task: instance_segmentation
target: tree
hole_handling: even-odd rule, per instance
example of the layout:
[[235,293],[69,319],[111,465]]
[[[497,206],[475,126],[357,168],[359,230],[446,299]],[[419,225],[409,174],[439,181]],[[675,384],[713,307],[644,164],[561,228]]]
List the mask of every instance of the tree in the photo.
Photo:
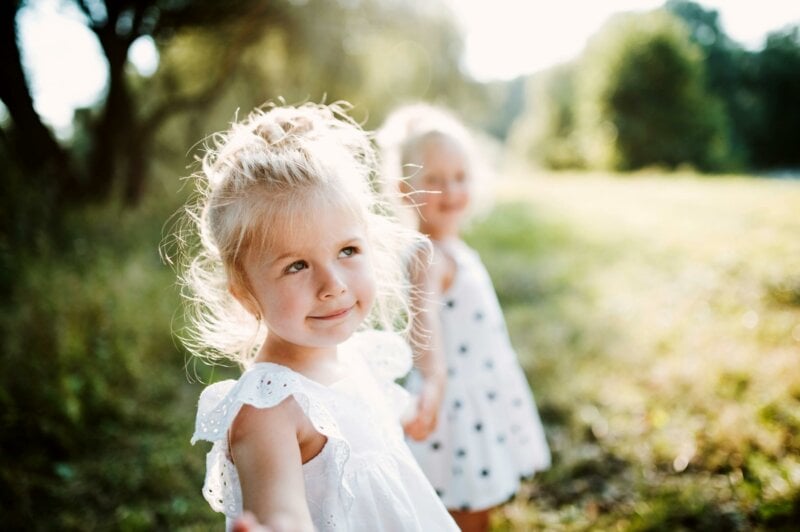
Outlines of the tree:
[[760,107],[762,120],[751,138],[753,163],[761,168],[800,167],[800,150],[798,150],[798,137],[800,133],[800,56],[800,26],[794,26],[769,34],[765,47],[756,57],[754,68],[748,80],[755,90]]
[[614,16],[590,42],[579,66],[578,89],[578,127],[584,155],[591,166],[620,170],[629,170],[657,164],[671,169],[683,164],[690,164],[701,170],[715,170],[724,167],[728,151],[725,133],[725,118],[720,102],[706,90],[702,58],[696,45],[692,44],[685,26],[663,9],[643,14],[627,13]]
[[682,20],[687,27],[691,41],[701,49],[703,59],[707,89],[722,102],[728,121],[728,136],[733,167],[747,166],[750,162],[752,148],[750,138],[760,122],[761,116],[760,106],[752,86],[747,80],[754,54],[746,51],[726,34],[721,27],[718,12],[688,0],[669,0],[665,5],[666,9]]
[[[250,0],[223,3],[212,0],[131,0],[90,2],[83,0],[71,2],[85,17],[87,26],[97,37],[108,65],[108,81],[106,97],[96,110],[96,118],[87,125],[90,146],[87,161],[79,161],[61,147],[33,109],[33,103],[22,69],[17,41],[16,14],[26,3],[17,0],[4,3],[0,34],[3,44],[2,68],[4,80],[0,94],[13,122],[8,141],[12,143],[22,171],[36,177],[39,185],[54,189],[56,197],[62,200],[81,201],[106,198],[117,182],[127,203],[136,203],[143,193],[145,170],[142,166],[148,152],[148,139],[159,125],[172,114],[207,102],[220,92],[242,49],[262,32],[286,19],[287,5],[281,2],[261,2]],[[228,57],[201,88],[190,94],[170,94],[147,114],[137,113],[130,75],[126,70],[129,47],[141,36],[150,36],[161,43],[184,28],[212,28],[228,37]],[[234,25],[230,22],[242,20],[247,23]]]

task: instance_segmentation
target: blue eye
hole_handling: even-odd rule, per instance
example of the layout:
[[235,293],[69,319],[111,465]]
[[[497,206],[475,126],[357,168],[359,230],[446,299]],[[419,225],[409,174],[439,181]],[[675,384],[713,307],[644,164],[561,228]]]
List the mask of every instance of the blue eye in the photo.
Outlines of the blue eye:
[[307,263],[304,261],[296,261],[288,266],[285,271],[287,273],[296,273],[308,267]]
[[340,256],[349,257],[353,256],[357,254],[359,250],[354,246],[347,246],[340,251]]

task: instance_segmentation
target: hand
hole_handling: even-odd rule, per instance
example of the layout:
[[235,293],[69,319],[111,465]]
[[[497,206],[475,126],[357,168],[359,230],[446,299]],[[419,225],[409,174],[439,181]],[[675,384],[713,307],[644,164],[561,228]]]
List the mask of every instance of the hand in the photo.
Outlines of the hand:
[[411,418],[404,423],[404,429],[406,434],[411,438],[418,441],[424,440],[435,429],[438,418],[438,414],[444,394],[444,381],[429,379],[424,384],[417,399],[416,410]]
[[232,532],[273,532],[273,529],[264,526],[259,523],[251,512],[245,511],[242,515],[235,520],[232,527]]

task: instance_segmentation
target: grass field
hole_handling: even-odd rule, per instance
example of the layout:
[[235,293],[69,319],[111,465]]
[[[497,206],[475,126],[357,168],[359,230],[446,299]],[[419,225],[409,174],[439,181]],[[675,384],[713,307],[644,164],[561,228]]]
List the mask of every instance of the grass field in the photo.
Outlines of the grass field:
[[514,343],[534,389],[554,454],[554,468],[526,485],[518,499],[494,515],[494,530],[790,530],[800,522],[800,181],[679,176],[534,176],[499,182],[495,210],[472,227],[467,239],[479,250],[494,279]]

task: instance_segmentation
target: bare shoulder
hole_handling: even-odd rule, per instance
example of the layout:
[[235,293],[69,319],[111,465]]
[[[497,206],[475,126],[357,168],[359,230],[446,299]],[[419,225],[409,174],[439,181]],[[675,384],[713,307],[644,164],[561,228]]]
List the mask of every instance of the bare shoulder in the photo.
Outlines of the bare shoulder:
[[298,403],[290,396],[274,407],[266,408],[259,408],[244,404],[231,425],[229,437],[232,451],[243,444],[254,443],[252,439],[261,440],[265,437],[269,440],[290,437],[295,440],[298,430],[304,419],[304,414]]

